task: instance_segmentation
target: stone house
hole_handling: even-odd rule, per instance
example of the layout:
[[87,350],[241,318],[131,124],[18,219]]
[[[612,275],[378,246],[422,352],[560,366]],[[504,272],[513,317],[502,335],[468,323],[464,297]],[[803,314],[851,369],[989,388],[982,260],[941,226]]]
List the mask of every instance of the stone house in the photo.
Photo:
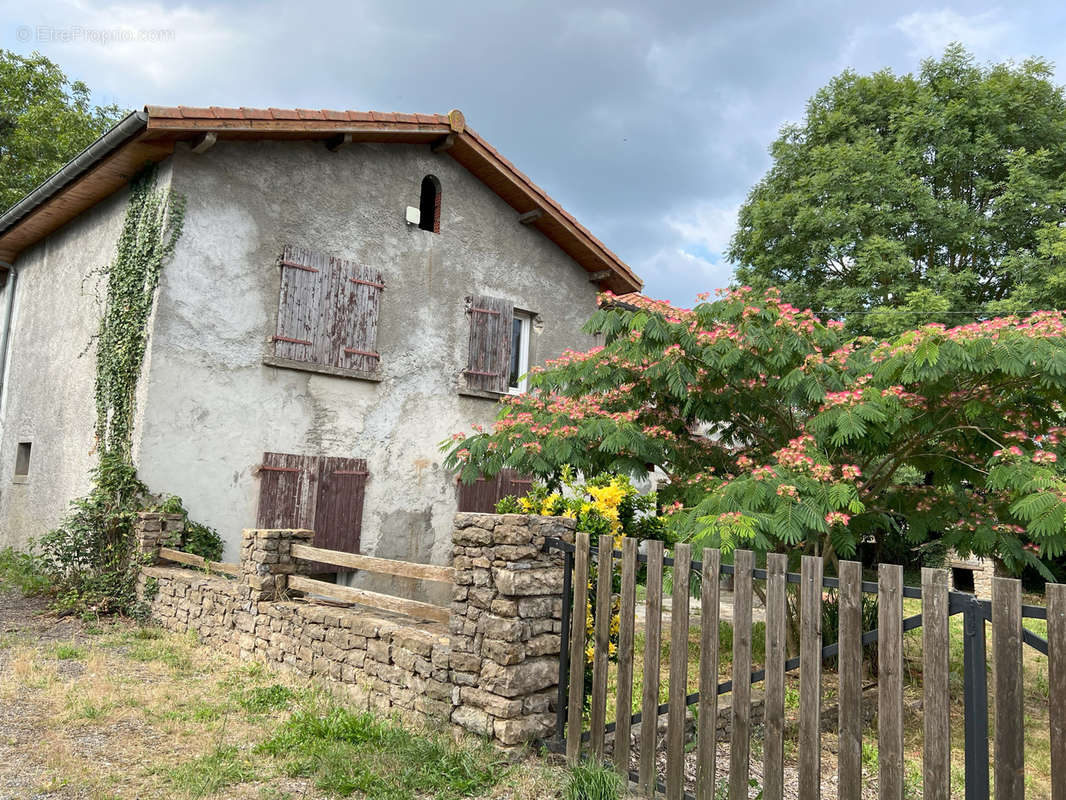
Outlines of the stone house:
[[94,458],[94,364],[89,345],[101,319],[94,275],[113,260],[129,197],[129,180],[147,164],[156,164],[158,184],[185,197],[184,231],[159,281],[138,395],[132,450],[141,477],[153,491],[180,495],[194,518],[216,528],[226,541],[226,559],[236,557],[242,528],[309,527],[322,546],[420,562],[445,562],[455,510],[481,510],[498,492],[516,488],[511,477],[463,492],[442,465],[438,444],[453,432],[493,420],[501,395],[522,390],[527,367],[594,342],[580,331],[603,288],[622,294],[642,287],[632,270],[472,129],[457,110],[445,115],[151,106],[130,115],[0,218],[0,313],[4,313],[0,404],[0,545],[19,545],[57,525],[71,499],[86,491]]

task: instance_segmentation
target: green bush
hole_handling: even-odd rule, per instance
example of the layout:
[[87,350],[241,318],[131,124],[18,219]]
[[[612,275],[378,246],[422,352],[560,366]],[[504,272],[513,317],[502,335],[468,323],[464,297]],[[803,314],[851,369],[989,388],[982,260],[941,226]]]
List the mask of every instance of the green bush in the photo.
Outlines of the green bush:
[[44,566],[39,556],[32,551],[18,551],[10,547],[0,550],[0,585],[9,586],[16,589],[26,596],[36,595],[45,592],[50,587],[51,583],[44,570]]
[[611,768],[586,761],[571,768],[563,790],[563,800],[619,800],[625,791],[626,785],[622,777]]
[[135,468],[120,455],[105,453],[91,473],[92,489],[89,494],[72,502],[69,514],[59,527],[41,538],[40,547],[43,568],[55,584],[56,604],[60,608],[94,612],[100,614],[136,611],[135,588],[140,562],[134,529],[137,513],[148,506],[150,499],[146,486],[137,478]]

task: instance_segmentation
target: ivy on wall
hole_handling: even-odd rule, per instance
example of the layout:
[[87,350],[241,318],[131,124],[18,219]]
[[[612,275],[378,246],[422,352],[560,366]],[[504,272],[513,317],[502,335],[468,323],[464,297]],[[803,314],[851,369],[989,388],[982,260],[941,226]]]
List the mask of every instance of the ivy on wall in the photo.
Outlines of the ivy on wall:
[[107,280],[106,300],[97,336],[95,400],[96,406],[96,435],[101,452],[115,454],[129,461],[135,409],[135,393],[147,346],[148,330],[156,289],[163,263],[171,255],[182,232],[185,212],[185,198],[176,192],[157,189],[155,168],[148,168],[131,182],[131,192],[125,220],[114,261],[104,270]]
[[[92,486],[87,496],[72,501],[70,511],[59,527],[44,536],[40,543],[43,565],[53,579],[57,606],[98,613],[137,611],[134,587],[139,569],[133,530],[138,511],[159,510],[187,515],[179,497],[155,497],[137,477],[132,458],[132,437],[136,407],[136,392],[145,356],[156,289],[164,263],[173,252],[183,230],[185,197],[158,187],[155,168],[149,167],[132,180],[126,215],[113,262],[100,272],[106,279],[106,294],[99,329],[93,340],[96,344],[95,425],[99,462],[90,475]],[[215,530],[187,520],[186,531],[190,534],[186,549],[216,560],[221,556],[222,542]]]

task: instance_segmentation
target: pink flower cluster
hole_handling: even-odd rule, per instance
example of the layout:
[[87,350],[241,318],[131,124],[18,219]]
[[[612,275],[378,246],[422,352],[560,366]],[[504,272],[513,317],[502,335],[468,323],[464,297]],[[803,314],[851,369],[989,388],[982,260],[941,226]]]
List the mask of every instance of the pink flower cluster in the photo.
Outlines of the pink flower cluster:
[[851,516],[843,512],[831,512],[825,515],[825,520],[827,524],[832,525],[837,524],[846,525],[849,523]]

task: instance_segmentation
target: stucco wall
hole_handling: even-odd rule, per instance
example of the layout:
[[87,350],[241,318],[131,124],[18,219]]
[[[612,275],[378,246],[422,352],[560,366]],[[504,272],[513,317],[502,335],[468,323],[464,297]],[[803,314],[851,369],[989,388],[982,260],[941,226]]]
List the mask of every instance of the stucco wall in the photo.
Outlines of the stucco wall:
[[[98,327],[106,280],[94,272],[112,262],[125,215],[128,193],[122,190],[83,214],[21,255],[16,264],[18,270],[8,366],[0,412],[0,546],[22,546],[56,526],[65,514],[70,500],[84,493],[89,486],[88,473],[96,460],[93,453],[95,348],[86,349]],[[16,447],[20,440],[32,441],[30,473],[26,483],[14,483]],[[167,185],[169,169],[162,169],[159,178],[160,186]],[[0,317],[8,299],[0,293]]]
[[[438,442],[473,422],[490,423],[498,407],[492,400],[460,396],[456,388],[466,364],[468,328],[463,299],[474,292],[501,297],[539,315],[533,334],[533,362],[593,343],[579,329],[595,308],[595,289],[585,272],[543,235],[518,223],[516,212],[450,158],[423,146],[361,143],[331,154],[321,143],[223,142],[199,156],[180,148],[174,159],[174,188],[188,196],[185,233],[162,278],[145,393],[144,416],[136,454],[142,477],[153,487],[181,495],[194,517],[216,527],[227,542],[226,558],[235,558],[241,529],[254,525],[259,486],[253,471],[265,451],[366,458],[371,475],[367,486],[361,548],[366,554],[446,564],[456,500],[454,478],[442,469]],[[346,258],[381,269],[387,285],[381,305],[378,340],[383,381],[376,383],[266,366],[261,362],[274,328],[280,277],[276,261],[285,243]],[[418,205],[419,184],[426,173],[435,174],[444,186],[440,235],[405,224],[404,208]]]

